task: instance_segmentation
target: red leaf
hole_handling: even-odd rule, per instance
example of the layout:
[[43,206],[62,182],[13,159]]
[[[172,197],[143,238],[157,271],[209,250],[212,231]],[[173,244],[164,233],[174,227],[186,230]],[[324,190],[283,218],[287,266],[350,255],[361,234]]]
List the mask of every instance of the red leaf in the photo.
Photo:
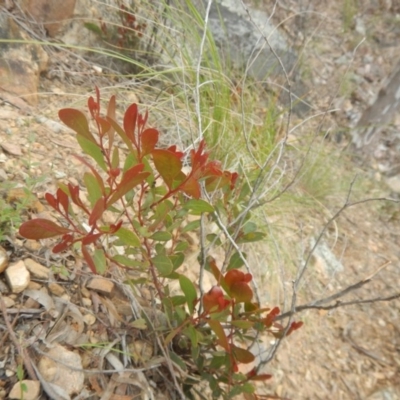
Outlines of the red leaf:
[[182,185],[181,185],[180,189],[188,195],[196,199],[200,199],[201,193],[200,186],[197,179],[196,180],[194,176],[192,176]]
[[108,207],[117,201],[129,191],[142,182],[151,174],[148,172],[140,172],[144,169],[144,164],[139,164],[132,167],[125,172],[120,183],[117,187],[115,191],[107,201],[107,207]]
[[21,225],[19,229],[20,235],[28,239],[32,239],[36,240],[48,238],[68,233],[70,230],[66,228],[60,226],[50,220],[38,218],[26,222]]
[[70,108],[66,108],[59,111],[59,117],[63,123],[73,130],[78,134],[84,137],[88,140],[97,145],[96,141],[90,131],[89,128],[88,122],[85,115],[81,111],[74,109]]
[[91,270],[94,274],[97,274],[97,272],[95,264],[86,246],[82,245],[82,253],[86,262]]
[[128,107],[128,108],[125,113],[124,118],[124,124],[123,122],[125,132],[127,136],[134,145],[137,149],[138,148],[135,136],[135,131],[138,115],[138,109],[137,104],[133,104]]
[[45,198],[48,204],[56,210],[60,209],[58,207],[58,206],[56,198],[51,194],[49,193],[45,193]]
[[74,186],[70,183],[68,183],[68,187],[70,194],[72,200],[74,204],[85,210],[85,208],[80,198],[79,197],[79,186]]
[[230,303],[230,301],[224,298],[223,293],[220,287],[215,286],[210,289],[210,291],[204,294],[202,299],[205,312],[210,313],[223,311]]
[[264,381],[268,380],[272,378],[272,375],[268,374],[258,374],[260,375],[256,375],[249,378],[249,380],[256,381]]
[[103,136],[110,130],[111,126],[110,122],[107,122],[109,121],[105,119],[97,116],[96,121],[99,125],[100,129],[100,133],[102,137]]
[[68,214],[69,203],[69,199],[67,194],[60,188],[57,191],[56,196],[57,194],[57,200],[59,204],[61,204],[66,214]]
[[210,256],[208,257],[207,258],[207,262],[214,276],[218,283],[219,284],[221,284],[224,288],[225,282],[224,278],[219,269],[214,258]]
[[61,252],[65,250],[72,244],[74,239],[72,234],[67,234],[63,236],[62,241],[53,247],[52,251],[56,254]]
[[249,283],[252,279],[252,275],[248,273],[246,273],[246,274],[241,271],[237,269],[233,269],[228,271],[225,275],[225,281],[228,286],[229,287],[235,283],[241,282],[245,283]]
[[141,139],[142,155],[144,156],[151,153],[154,149],[158,141],[159,133],[156,129],[150,128],[145,130],[144,130],[142,134],[141,135]]
[[280,310],[279,307],[275,307],[267,314],[266,318],[263,319],[263,322],[266,327],[266,328],[270,328],[272,325],[277,315],[278,316],[280,314]]
[[108,132],[107,132],[109,139],[109,144],[107,148],[112,149],[114,138],[115,129],[114,128],[110,122],[109,119],[115,120],[116,116],[116,111],[115,113],[116,107],[116,98],[114,94],[110,99],[108,104],[107,115],[107,120],[108,120],[110,124],[110,128]]
[[104,197],[100,197],[95,204],[89,218],[89,222],[88,220],[90,226],[94,225],[97,221],[102,215],[106,207],[106,203]]
[[102,233],[99,233],[95,234],[90,234],[86,236],[82,239],[82,245],[88,245],[93,243],[104,234]]
[[303,322],[301,321],[293,321],[291,324],[291,325],[286,335],[287,336],[288,336],[294,331],[298,329],[302,326],[303,326]]
[[152,152],[152,154],[155,167],[169,188],[171,188],[174,180],[181,172],[182,167],[182,163],[179,157],[174,153],[168,150],[162,149],[157,149]]

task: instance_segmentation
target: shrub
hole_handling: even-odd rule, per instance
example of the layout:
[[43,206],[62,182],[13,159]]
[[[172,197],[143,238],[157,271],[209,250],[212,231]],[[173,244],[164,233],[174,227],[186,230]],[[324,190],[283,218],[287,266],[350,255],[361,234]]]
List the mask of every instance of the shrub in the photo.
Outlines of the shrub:
[[[240,249],[239,244],[261,240],[263,235],[244,210],[251,194],[248,183],[242,182],[237,173],[223,170],[219,161],[210,160],[204,140],[186,155],[174,145],[167,148],[158,148],[159,130],[147,127],[148,114],[141,115],[136,104],[129,106],[124,115],[123,127],[115,121],[116,99],[113,95],[108,104],[106,116],[100,113],[100,93],[96,88],[96,99],[89,97],[88,106],[96,132],[95,136],[84,113],[74,109],[62,109],[59,113],[60,119],[78,134],[76,138],[83,151],[94,160],[95,166],[80,155],[74,156],[89,168],[82,178],[88,194],[88,203],[82,201],[79,185],[61,184],[55,194],[46,193],[45,197],[48,203],[64,220],[63,224],[40,218],[30,220],[22,224],[19,231],[23,237],[36,240],[57,237],[62,237],[52,249],[56,253],[79,246],[83,257],[93,274],[107,274],[110,267],[133,269],[143,275],[134,284],[154,285],[161,309],[168,323],[156,334],[162,339],[159,343],[180,372],[170,369],[171,373],[190,372],[179,377],[180,390],[188,398],[195,382],[186,376],[197,375],[209,383],[214,398],[222,397],[228,399],[244,392],[248,398],[257,399],[253,382],[270,379],[270,375],[259,372],[257,366],[246,373],[240,373],[239,364],[252,364],[256,358],[249,348],[265,331],[280,340],[300,327],[303,322],[292,322],[285,327],[275,321],[280,312],[279,308],[262,307],[254,298],[251,273],[241,270],[246,263],[245,255]],[[224,238],[231,238],[234,243],[227,241],[226,260],[223,266],[218,266],[215,259],[201,251],[199,278],[192,280],[180,271],[185,259],[184,251],[188,246],[185,234],[191,231],[197,233],[206,217],[215,222],[223,230],[223,235],[211,234],[206,236],[207,248]],[[215,280],[213,286],[205,291],[202,279],[204,270],[210,272]],[[102,218],[106,210],[116,217],[111,223],[104,222]],[[172,281],[178,282],[180,290],[173,292],[169,286]],[[121,246],[124,252],[116,252],[113,246]],[[119,141],[125,145],[126,151],[120,151]],[[144,322],[151,328],[151,322],[144,317]],[[228,228],[224,231],[221,222]]]

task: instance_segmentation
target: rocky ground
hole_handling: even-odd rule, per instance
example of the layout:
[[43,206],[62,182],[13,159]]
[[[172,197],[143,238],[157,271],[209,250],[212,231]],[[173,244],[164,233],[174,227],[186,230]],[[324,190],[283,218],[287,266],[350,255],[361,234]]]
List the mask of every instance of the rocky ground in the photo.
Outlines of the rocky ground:
[[[80,370],[89,366],[104,369],[105,365],[120,366],[103,343],[124,338],[126,347],[135,355],[138,365],[144,365],[152,359],[151,346],[128,332],[125,324],[130,314],[129,297],[118,284],[118,277],[107,281],[94,281],[70,253],[57,260],[50,259],[47,247],[21,238],[5,239],[2,243],[13,263],[23,260],[16,268],[16,282],[25,292],[8,294],[13,281],[2,274],[0,281],[2,319],[0,323],[0,398],[7,398],[13,383],[17,382],[19,360],[16,356],[18,345],[25,341],[32,343],[26,356],[36,362],[42,358],[41,348],[33,344],[39,340],[54,346],[52,351],[77,367],[67,372],[47,358],[47,364],[37,366],[41,372],[49,371],[48,379],[67,381],[66,391],[81,392],[81,399],[91,391],[102,398],[128,399],[153,390],[139,372],[132,371],[104,382],[91,375],[85,378]],[[394,188],[385,184],[385,171],[381,165],[388,163],[388,159],[352,152],[348,133],[395,64],[400,51],[397,40],[400,36],[397,2],[351,1],[335,2],[297,1],[279,2],[273,17],[301,53],[305,61],[304,78],[309,86],[309,100],[317,110],[339,110],[326,115],[313,126],[324,133],[329,130],[334,140],[325,142],[334,149],[341,148],[346,155],[345,169],[351,168],[364,177],[363,198],[395,198]],[[299,315],[306,325],[283,343],[274,360],[265,369],[275,376],[262,391],[284,398],[297,399],[350,399],[387,400],[400,399],[400,303],[398,299],[346,306],[329,310],[308,310]],[[34,108],[8,94],[0,94],[0,182],[14,181],[36,194],[25,209],[24,215],[45,215],[50,211],[43,205],[44,192],[56,190],[57,180],[77,180],[84,168],[71,155],[79,150],[72,133],[58,122],[57,111],[63,107],[82,107],[96,84],[112,93],[112,82],[91,70],[74,68],[67,73],[55,74],[61,61],[53,60],[48,74],[40,77],[39,104]],[[300,304],[328,296],[353,284],[370,279],[361,289],[349,293],[342,301],[387,297],[400,292],[399,209],[397,203],[386,201],[369,201],[346,209],[324,236],[329,252],[317,251],[305,274],[299,297]],[[27,195],[23,190],[11,191],[5,185],[1,195],[9,205]],[[90,342],[92,349],[82,347],[78,357],[72,346]],[[135,93],[123,93],[124,102],[136,102]],[[397,162],[393,146],[387,146],[387,155],[392,153],[391,166]],[[258,7],[270,10],[273,4],[253,1]],[[3,315],[8,315],[14,338],[5,323]],[[25,282],[19,282],[26,269],[31,271]],[[398,132],[396,120],[387,132]],[[158,399],[165,398],[160,390],[154,390]],[[338,165],[336,179],[340,179],[342,165]],[[68,58],[63,57],[62,62],[67,71]],[[105,397],[104,386],[113,396]],[[334,259],[339,267],[332,269]],[[333,216],[334,208],[327,212]]]

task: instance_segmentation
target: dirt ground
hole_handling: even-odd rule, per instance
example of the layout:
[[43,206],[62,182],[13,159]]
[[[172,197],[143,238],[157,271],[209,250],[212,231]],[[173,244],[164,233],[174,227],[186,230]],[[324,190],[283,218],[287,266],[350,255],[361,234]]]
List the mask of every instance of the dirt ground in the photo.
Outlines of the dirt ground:
[[[266,386],[268,392],[281,398],[296,399],[400,400],[400,298],[390,301],[351,305],[330,310],[308,310],[299,315],[305,326],[283,343],[274,360],[265,369],[275,377]],[[325,120],[323,124],[333,124],[336,130],[349,128],[389,72],[400,52],[399,10],[395,10],[396,2],[350,1],[339,2],[291,1],[282,1],[273,18],[276,23],[290,17],[282,27],[305,54],[316,90],[310,89],[310,96],[320,109],[336,107],[342,110]],[[74,179],[82,174],[83,167],[70,156],[79,150],[72,132],[58,123],[57,111],[63,107],[82,107],[94,85],[105,86],[111,84],[102,78],[81,84],[69,78],[63,81],[42,76],[38,107],[32,110],[0,96],[0,143],[6,145],[0,153],[0,168],[8,173],[8,180],[28,184],[41,202],[46,191],[54,192],[58,180]],[[305,277],[299,300],[300,305],[329,295],[374,275],[370,282],[340,300],[344,301],[387,297],[400,291],[399,204],[386,201],[371,201],[349,208],[343,212],[336,222],[338,230],[328,231],[327,238],[331,249],[345,269],[327,274],[323,261],[313,258]],[[370,178],[370,185],[365,188],[365,198],[390,197],[394,194],[380,182],[380,173],[374,169],[374,160],[364,163],[361,172]],[[18,242],[24,253],[36,254],[38,260],[46,255],[33,243]],[[346,80],[345,73],[360,76],[361,80]],[[368,39],[355,51],[363,36],[363,25]],[[354,169],[360,171],[358,156],[354,156]],[[350,13],[349,26],[344,26],[345,14]],[[72,287],[66,285],[73,299],[76,293]],[[345,2],[355,9],[346,9]],[[336,146],[330,141],[326,146]],[[22,300],[15,296],[16,303]],[[134,98],[123,98],[130,102]],[[373,275],[383,265],[382,270]]]

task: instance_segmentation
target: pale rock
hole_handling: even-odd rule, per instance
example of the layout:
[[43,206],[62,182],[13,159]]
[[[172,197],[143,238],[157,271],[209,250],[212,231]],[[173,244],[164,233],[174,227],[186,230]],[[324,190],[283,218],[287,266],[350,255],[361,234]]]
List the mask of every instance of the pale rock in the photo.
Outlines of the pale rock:
[[45,279],[46,281],[49,277],[49,272],[50,274],[49,268],[43,266],[32,259],[28,258],[24,260],[24,262],[26,267],[33,277],[40,279]]
[[2,144],[1,142],[1,146],[3,150],[11,155],[17,156],[21,156],[22,154],[22,152],[20,147],[18,144],[12,143],[3,142]]
[[6,250],[2,247],[0,245],[0,273],[4,272],[4,271],[8,265],[8,256]]
[[[82,364],[80,356],[76,353],[72,352],[57,344],[47,352],[48,357],[45,356],[40,359],[38,366],[40,373],[47,382],[57,386],[64,390],[64,391],[70,395],[81,393],[84,383],[84,374],[82,370]],[[72,368],[68,368],[66,365],[70,366]]]
[[3,297],[3,301],[6,307],[6,308],[10,308],[14,306],[15,305],[15,301],[12,298],[8,297]]
[[82,305],[85,307],[91,307],[92,305],[92,300],[88,298],[82,298]]
[[48,285],[48,288],[52,294],[60,297],[61,296],[65,294],[65,291],[64,287],[58,284],[53,282]]
[[392,191],[396,193],[400,193],[400,177],[399,175],[395,175],[386,179],[386,183]]
[[10,265],[5,271],[6,280],[10,288],[13,293],[19,293],[26,289],[29,284],[30,280],[30,274],[22,260]]
[[25,244],[24,242],[24,247],[28,250],[34,252],[39,250],[42,246],[39,241],[33,240],[26,240]]
[[98,277],[96,277],[92,279],[91,280],[87,286],[87,288],[98,292],[106,295],[110,295],[114,288],[114,283],[104,278]]
[[96,321],[96,317],[94,315],[90,314],[87,314],[83,316],[83,321],[84,321],[86,325],[90,326],[94,324]]
[[[40,390],[40,383],[39,381],[29,380],[21,380],[23,381],[15,383],[9,394],[9,399],[17,399],[32,400],[36,400],[39,398]],[[21,388],[21,384],[24,384],[27,390],[22,392]]]
[[4,170],[5,169],[0,168],[0,182],[3,182],[8,181],[9,178],[7,174]]
[[36,282],[30,281],[30,282],[27,287],[27,289],[34,290],[39,290],[43,287],[42,286],[41,284]]

